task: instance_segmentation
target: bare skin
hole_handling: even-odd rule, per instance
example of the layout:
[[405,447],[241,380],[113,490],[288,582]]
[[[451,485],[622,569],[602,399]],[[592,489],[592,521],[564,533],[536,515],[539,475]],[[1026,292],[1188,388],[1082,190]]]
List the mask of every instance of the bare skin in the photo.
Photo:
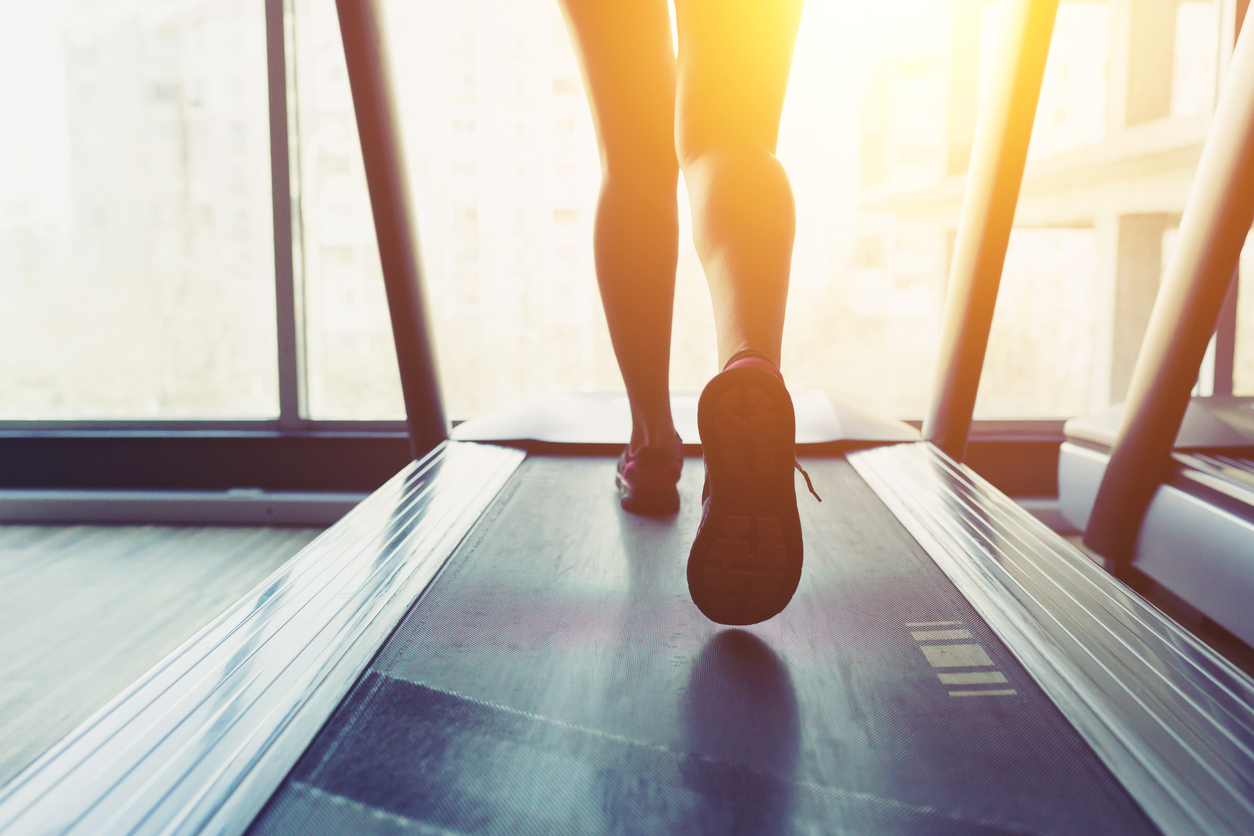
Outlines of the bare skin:
[[669,360],[678,238],[677,181],[682,171],[691,201],[694,240],[712,296],[720,367],[736,352],[752,348],[779,364],[795,224],[795,208],[790,183],[775,154],[779,123],[803,0],[676,0],[678,59],[672,48],[667,0],[560,0],[576,47],[596,126],[603,176],[596,218],[594,247],[598,282],[614,349],[634,416],[631,445],[671,449],[675,435],[669,397]]

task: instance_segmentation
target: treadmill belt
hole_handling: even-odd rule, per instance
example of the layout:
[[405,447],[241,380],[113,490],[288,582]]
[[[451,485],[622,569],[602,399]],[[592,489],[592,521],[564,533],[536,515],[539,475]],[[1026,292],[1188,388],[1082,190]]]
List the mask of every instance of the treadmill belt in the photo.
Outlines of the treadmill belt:
[[705,620],[687,597],[684,561],[700,517],[701,462],[689,458],[680,487],[683,506],[677,517],[652,521],[621,512],[613,486],[613,458],[531,455],[398,628],[256,820],[249,833],[889,833],[894,834],[1157,833],[1141,811],[948,580],[842,457],[806,461],[823,504],[799,492],[806,548],[805,570],[797,595],[782,615],[749,629],[724,628]]

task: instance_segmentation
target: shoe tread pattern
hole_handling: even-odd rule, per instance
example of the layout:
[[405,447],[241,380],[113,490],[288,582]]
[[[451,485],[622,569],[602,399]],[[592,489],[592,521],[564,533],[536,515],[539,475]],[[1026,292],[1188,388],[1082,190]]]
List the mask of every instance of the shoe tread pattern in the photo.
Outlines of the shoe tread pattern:
[[[714,389],[703,394],[699,417],[712,494],[689,561],[689,586],[695,603],[711,620],[728,624],[752,624],[777,614],[792,596],[800,576],[801,543],[791,465],[795,422],[786,390],[766,373],[751,369],[725,373],[713,382]],[[790,527],[794,530],[790,539],[785,530]]]

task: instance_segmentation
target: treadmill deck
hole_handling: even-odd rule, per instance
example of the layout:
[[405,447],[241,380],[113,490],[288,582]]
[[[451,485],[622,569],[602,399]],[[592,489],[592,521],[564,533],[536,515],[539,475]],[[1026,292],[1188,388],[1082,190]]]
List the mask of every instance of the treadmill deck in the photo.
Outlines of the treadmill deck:
[[529,456],[384,647],[255,822],[250,833],[679,833],[1157,833],[1137,806],[946,577],[843,458],[806,460],[823,504],[798,491],[807,550],[801,586],[785,613],[749,629],[723,628],[704,619],[687,597],[685,559],[700,516],[701,459],[688,459],[680,487],[683,504],[678,516],[655,521],[622,513],[613,488],[613,458]]

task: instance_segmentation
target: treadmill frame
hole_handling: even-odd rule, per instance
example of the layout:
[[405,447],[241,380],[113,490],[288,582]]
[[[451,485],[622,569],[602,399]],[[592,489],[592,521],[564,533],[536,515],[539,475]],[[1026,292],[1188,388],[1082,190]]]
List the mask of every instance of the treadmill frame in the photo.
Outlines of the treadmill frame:
[[18,775],[0,791],[0,833],[238,833],[244,831],[402,617],[423,592],[526,456],[519,450],[462,442],[446,442],[400,473]]
[[934,446],[922,442],[851,453],[848,460],[948,576],[1155,823],[1166,834],[1243,834],[1254,832],[1254,680],[1229,663],[978,476]]

